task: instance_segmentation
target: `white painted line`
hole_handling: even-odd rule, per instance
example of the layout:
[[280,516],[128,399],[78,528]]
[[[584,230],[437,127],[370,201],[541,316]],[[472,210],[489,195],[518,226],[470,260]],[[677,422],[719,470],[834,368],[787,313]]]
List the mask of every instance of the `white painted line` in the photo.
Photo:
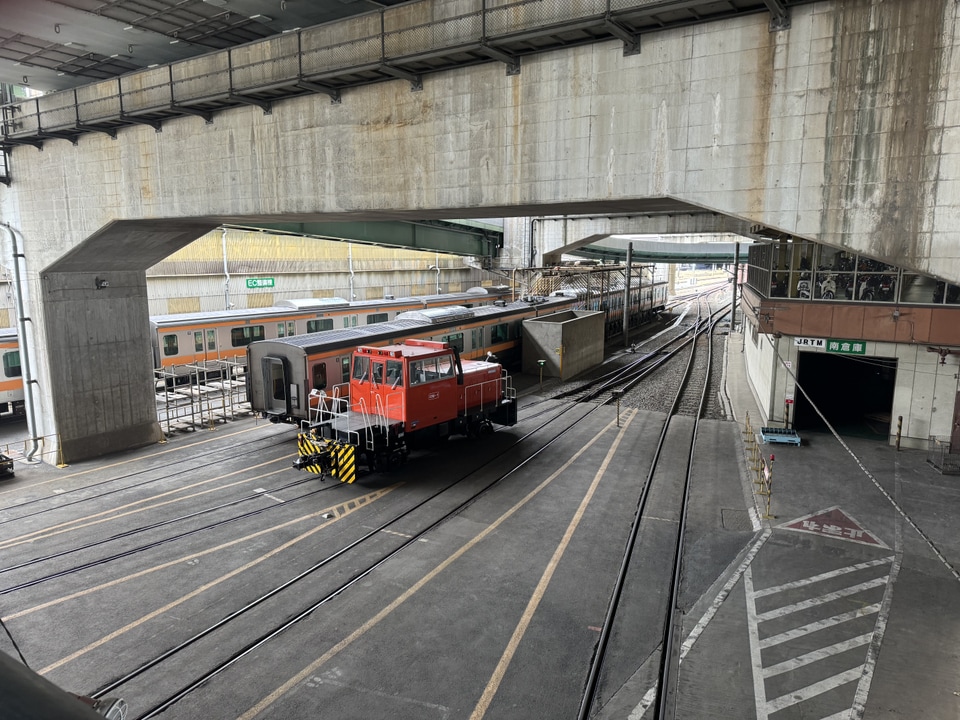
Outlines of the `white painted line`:
[[783,617],[807,609],[819,606],[840,598],[847,597],[867,590],[886,585],[888,576],[884,576],[837,591],[761,613],[756,616],[761,622]]
[[[857,688],[849,720],[862,720],[875,668],[892,603],[893,588],[898,578],[903,558],[903,517],[898,516],[895,524],[894,561],[889,572],[889,582],[885,590],[875,627],[874,636],[868,648],[863,672]],[[902,484],[900,463],[895,459],[895,495],[898,503],[902,500],[901,494]]]
[[[682,663],[684,659],[731,592],[760,549],[773,532],[769,528],[762,532],[740,564],[724,585],[707,610],[682,644],[679,655],[679,663]],[[654,701],[656,696],[656,685],[647,691],[641,700],[628,716],[628,720],[640,720],[646,711]]]
[[748,567],[744,574],[744,586],[746,598],[747,621],[751,659],[757,720],[767,720],[768,716],[767,709],[766,693],[761,654],[761,647],[758,630],[758,625],[751,569]]
[[880,609],[880,602],[837,615],[827,619],[813,622],[803,626],[763,639],[760,644],[762,649],[773,646],[834,626],[869,615],[878,613]]
[[770,701],[767,704],[768,712],[773,713],[824,693],[842,685],[858,680],[864,667],[857,667],[795,691]]
[[269,498],[274,501],[283,504],[285,501],[272,495],[268,493],[266,489],[262,488],[255,488],[254,491],[260,493],[265,497]]
[[872,567],[878,566],[892,562],[894,556],[888,556],[879,559],[861,563],[818,575],[788,583],[763,589],[756,591],[756,597],[762,597],[778,593],[786,590],[793,589],[841,576],[845,574]]
[[852,710],[847,709],[821,719],[822,720],[852,720]]
[[873,633],[869,632],[852,639],[840,642],[830,646],[818,649],[771,666],[764,668],[763,673],[765,677],[769,678],[783,673],[792,671],[809,664],[858,647],[868,644],[872,637]]

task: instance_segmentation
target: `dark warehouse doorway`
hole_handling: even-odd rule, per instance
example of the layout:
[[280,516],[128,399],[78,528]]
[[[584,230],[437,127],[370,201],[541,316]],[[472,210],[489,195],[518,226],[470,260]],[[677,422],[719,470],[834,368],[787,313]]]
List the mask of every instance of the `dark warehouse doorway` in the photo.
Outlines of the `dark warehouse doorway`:
[[889,436],[897,366],[896,358],[869,357],[824,353],[800,352],[799,356],[797,378],[800,385],[809,396],[810,401],[800,392],[795,393],[795,413],[793,425],[797,431],[827,431],[827,426],[811,405],[811,400],[840,435],[886,440]]

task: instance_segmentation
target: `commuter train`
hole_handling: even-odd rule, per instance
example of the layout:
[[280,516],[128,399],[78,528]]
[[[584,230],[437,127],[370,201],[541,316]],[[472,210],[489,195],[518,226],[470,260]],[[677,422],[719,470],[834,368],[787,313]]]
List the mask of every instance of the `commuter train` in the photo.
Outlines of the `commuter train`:
[[391,321],[401,312],[454,305],[472,307],[486,305],[508,297],[511,291],[508,287],[472,288],[465,292],[416,297],[387,298],[375,300],[350,302],[341,298],[314,298],[280,301],[273,307],[154,316],[150,319],[155,368],[162,368],[170,377],[186,382],[192,368],[214,367],[218,361],[243,361],[248,345],[254,341],[277,339],[335,329],[358,327]]
[[275,422],[316,424],[325,405],[338,402],[348,396],[351,384],[351,364],[355,349],[362,346],[377,347],[413,340],[426,340],[444,343],[455,349],[460,360],[479,360],[491,352],[506,365],[521,358],[522,322],[526,319],[571,309],[577,303],[573,297],[539,297],[515,302],[490,305],[471,309],[455,306],[402,313],[392,322],[369,326],[254,342],[247,347],[247,397],[252,409]]
[[18,415],[24,411],[24,394],[18,338],[16,328],[0,328],[0,361],[2,361],[2,374],[0,374],[0,413],[5,414],[11,412]]

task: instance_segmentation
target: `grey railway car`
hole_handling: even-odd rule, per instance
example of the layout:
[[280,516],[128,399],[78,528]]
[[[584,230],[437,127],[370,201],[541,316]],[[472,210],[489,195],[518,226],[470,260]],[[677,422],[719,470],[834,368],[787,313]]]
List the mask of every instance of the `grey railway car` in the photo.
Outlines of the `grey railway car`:
[[247,347],[247,395],[253,410],[277,422],[298,422],[311,420],[310,411],[329,398],[345,397],[349,383],[350,361],[353,350],[359,346],[382,346],[412,338],[445,342],[456,348],[463,359],[481,359],[491,351],[506,365],[520,359],[523,320],[570,309],[577,301],[564,297],[538,298],[472,308],[457,307],[435,308],[399,314],[393,322],[370,326],[328,331],[313,334],[253,342]]

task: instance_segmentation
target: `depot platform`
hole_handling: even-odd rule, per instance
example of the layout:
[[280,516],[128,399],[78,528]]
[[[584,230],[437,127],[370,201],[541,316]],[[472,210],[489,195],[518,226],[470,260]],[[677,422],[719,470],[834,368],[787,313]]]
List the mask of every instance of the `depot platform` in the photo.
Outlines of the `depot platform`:
[[[759,431],[761,417],[748,384],[741,360],[742,335],[729,335],[725,385],[730,410],[741,429],[741,478],[756,531],[728,567],[684,616],[674,718],[748,718],[803,719],[917,718],[953,720],[960,716],[960,574],[960,545],[956,531],[960,508],[960,477],[943,475],[927,461],[926,451],[896,449],[886,443],[821,433],[801,433],[801,445],[763,443]],[[635,720],[651,716],[658,669],[652,661],[641,667],[597,716]],[[760,494],[749,446],[755,441],[769,471],[770,496]],[[755,434],[746,433],[749,416]]]

